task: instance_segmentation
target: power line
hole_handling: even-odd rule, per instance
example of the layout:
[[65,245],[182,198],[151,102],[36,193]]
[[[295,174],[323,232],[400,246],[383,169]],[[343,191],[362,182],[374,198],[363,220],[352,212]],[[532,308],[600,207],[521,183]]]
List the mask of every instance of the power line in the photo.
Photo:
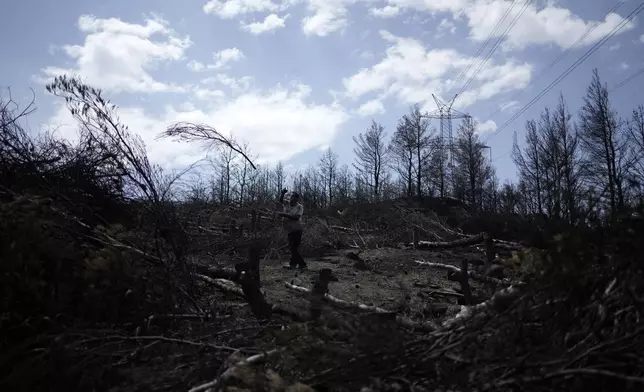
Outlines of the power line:
[[621,22],[608,33],[582,56],[552,82],[534,98],[501,126],[483,142],[486,142],[499,133],[535,103],[544,95],[565,78],[605,43],[624,27],[634,17],[644,10],[644,3],[642,3],[634,10]]
[[506,28],[502,34],[497,40],[495,44],[487,55],[467,81],[462,87],[457,94],[457,96],[461,94],[474,79],[493,54],[498,47],[507,36],[511,30],[531,3],[534,0],[526,0],[522,8]]
[[[594,30],[613,12],[623,4],[627,0],[620,0],[616,5],[605,14],[603,18],[599,19],[590,27],[570,46],[557,58],[542,70],[540,74],[530,82],[533,84],[543,76],[549,70],[560,61],[581,42]],[[519,90],[508,99],[512,100],[525,91],[526,90]],[[492,118],[502,110],[502,106],[495,111],[488,117]]]
[[632,80],[636,78],[638,76],[644,73],[644,68],[641,69],[620,82],[611,89],[610,88],[609,92],[613,92],[618,89],[622,87]]
[[[479,55],[483,51],[494,35],[503,22],[505,20],[516,3],[513,0],[510,5],[496,24],[493,29],[489,34],[484,42],[473,57],[466,69],[452,82],[448,90],[448,92],[452,90],[456,84],[460,83],[461,81],[477,60]],[[484,17],[485,18],[489,12],[489,8]]]

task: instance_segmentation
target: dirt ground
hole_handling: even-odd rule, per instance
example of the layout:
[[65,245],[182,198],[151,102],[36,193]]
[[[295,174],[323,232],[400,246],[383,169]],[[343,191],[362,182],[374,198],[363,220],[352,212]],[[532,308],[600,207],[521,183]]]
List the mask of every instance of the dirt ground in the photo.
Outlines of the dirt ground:
[[[457,305],[457,297],[442,295],[436,291],[453,291],[460,288],[459,283],[448,280],[446,271],[417,264],[416,260],[454,265],[459,267],[462,259],[483,261],[483,254],[473,247],[462,249],[437,251],[389,248],[371,249],[363,251],[360,255],[367,265],[367,270],[361,270],[353,266],[355,261],[345,256],[351,249],[334,251],[323,257],[305,259],[309,267],[303,271],[292,271],[284,268],[288,263],[288,253],[277,260],[264,259],[261,263],[261,274],[262,288],[268,301],[273,304],[292,306],[305,310],[308,303],[305,295],[287,288],[284,281],[295,285],[310,288],[321,269],[330,268],[339,281],[329,284],[329,294],[345,301],[380,307],[387,310],[396,311],[416,319],[434,316],[436,305]],[[476,282],[470,282],[475,295],[486,289]],[[217,267],[232,268],[226,263],[218,263]]]
[[[432,251],[424,250],[385,248],[365,250],[360,255],[367,265],[368,270],[360,270],[354,267],[355,261],[346,257],[350,249],[332,251],[323,257],[305,259],[309,267],[304,271],[291,271],[284,268],[288,263],[288,254],[282,254],[280,259],[264,259],[261,263],[262,289],[269,303],[281,305],[307,311],[309,303],[306,295],[287,288],[284,281],[310,289],[320,269],[330,268],[339,281],[329,284],[330,295],[345,301],[377,306],[406,316],[418,321],[439,321],[455,314],[459,309],[456,297],[437,295],[434,290],[453,291],[459,287],[458,283],[448,280],[446,271],[417,264],[415,260],[456,265],[460,265],[462,259],[483,261],[483,254],[474,247],[461,249]],[[279,330],[280,318],[267,323],[256,320],[244,299],[213,287],[205,287],[214,312],[211,320],[186,320],[173,322],[176,336],[210,344],[239,347],[241,356],[247,356],[257,353],[262,347],[269,349],[273,336],[269,327],[274,323]],[[120,372],[131,388],[123,386],[119,389],[124,391],[181,390],[194,386],[197,381],[204,382],[217,376],[227,365],[216,358],[232,354],[234,350],[207,355],[197,347],[166,344],[156,350],[146,350],[147,360],[143,359],[135,366]],[[222,268],[232,268],[237,261],[220,258],[210,264]],[[485,288],[470,280],[474,294],[481,293]]]

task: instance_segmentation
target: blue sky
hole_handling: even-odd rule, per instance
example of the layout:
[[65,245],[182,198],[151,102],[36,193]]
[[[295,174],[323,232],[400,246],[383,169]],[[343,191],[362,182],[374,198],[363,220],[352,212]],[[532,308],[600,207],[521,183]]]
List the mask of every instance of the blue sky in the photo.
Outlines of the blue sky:
[[[199,147],[153,139],[174,121],[203,122],[246,141],[262,163],[281,160],[296,167],[318,161],[321,149],[331,145],[344,163],[352,162],[352,137],[365,130],[373,119],[383,124],[391,136],[398,119],[413,102],[433,111],[432,93],[446,99],[459,91],[467,78],[454,84],[512,2],[505,0],[240,0],[217,1],[69,0],[10,2],[3,6],[3,59],[0,63],[0,87],[10,86],[14,98],[25,102],[34,88],[38,110],[27,125],[35,131],[55,126],[63,137],[75,138],[74,123],[59,99],[47,95],[43,85],[56,74],[67,73],[79,74],[87,83],[104,90],[105,96],[120,107],[121,118],[146,141],[151,160],[169,167],[189,164],[203,155]],[[478,119],[484,140],[629,14],[641,1],[624,0],[615,12],[605,17],[618,0],[533,0],[454,105]],[[514,170],[509,154],[515,129],[521,140],[525,120],[535,117],[547,105],[554,106],[561,91],[575,115],[593,68],[598,68],[605,83],[612,87],[644,66],[644,28],[636,17],[552,90],[489,141],[500,179],[514,178]],[[615,107],[623,116],[643,102],[644,75],[612,93]],[[525,0],[518,0],[480,57],[485,57],[502,32],[522,8]],[[569,54],[543,76],[536,76],[599,20],[597,26]],[[474,62],[471,71],[477,69],[481,60]]]

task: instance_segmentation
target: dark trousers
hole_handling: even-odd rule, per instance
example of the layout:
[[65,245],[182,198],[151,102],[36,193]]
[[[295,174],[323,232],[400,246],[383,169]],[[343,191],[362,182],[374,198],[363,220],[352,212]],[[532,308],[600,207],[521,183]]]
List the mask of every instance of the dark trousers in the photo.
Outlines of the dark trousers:
[[288,233],[288,240],[291,257],[290,266],[305,266],[306,264],[299,251],[299,247],[301,243],[302,239],[302,231],[301,230]]

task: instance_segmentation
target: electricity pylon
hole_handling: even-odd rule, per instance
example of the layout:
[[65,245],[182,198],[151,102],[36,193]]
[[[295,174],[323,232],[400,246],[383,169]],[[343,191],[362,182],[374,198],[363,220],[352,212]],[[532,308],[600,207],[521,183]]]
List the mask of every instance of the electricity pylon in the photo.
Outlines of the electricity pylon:
[[440,120],[440,127],[439,148],[442,150],[446,144],[447,146],[448,156],[448,160],[451,166],[453,163],[453,158],[454,150],[452,124],[452,119],[471,119],[470,115],[452,108],[454,102],[458,95],[455,95],[450,101],[446,102],[432,94],[432,96],[437,106],[437,110],[434,111],[427,114],[426,117]]
[[454,164],[453,160],[454,152],[454,146],[452,126],[452,119],[471,119],[471,116],[456,110],[452,107],[458,94],[453,97],[450,101],[445,102],[433,94],[432,95],[438,109],[425,115],[426,117],[440,120],[440,134],[438,142],[438,151],[442,154],[447,153],[445,162],[447,163],[446,167],[443,166],[440,182],[440,191],[441,197],[445,197],[448,191],[447,186],[450,182],[454,186],[453,182],[454,180],[453,174]]

